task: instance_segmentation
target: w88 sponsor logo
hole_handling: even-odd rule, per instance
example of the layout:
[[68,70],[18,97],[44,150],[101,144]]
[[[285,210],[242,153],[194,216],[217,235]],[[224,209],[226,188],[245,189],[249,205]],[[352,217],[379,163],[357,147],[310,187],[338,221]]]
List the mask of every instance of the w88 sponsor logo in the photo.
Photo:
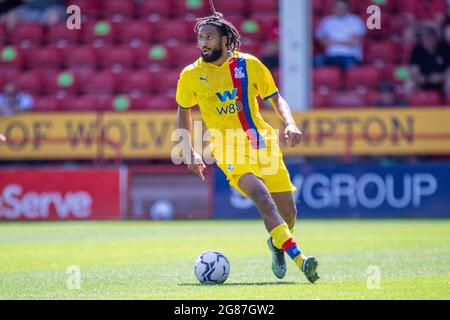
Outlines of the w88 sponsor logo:
[[216,108],[216,109],[220,116],[224,115],[233,114],[241,112],[243,109],[242,105],[240,102],[236,102],[236,104],[233,103],[221,108]]

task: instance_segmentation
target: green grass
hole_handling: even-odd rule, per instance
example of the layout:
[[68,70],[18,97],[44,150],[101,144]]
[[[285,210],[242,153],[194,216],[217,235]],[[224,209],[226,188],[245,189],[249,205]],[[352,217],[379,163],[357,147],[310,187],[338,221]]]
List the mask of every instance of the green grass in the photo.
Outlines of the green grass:
[[[322,279],[314,285],[309,284],[292,262],[288,260],[288,274],[283,281],[277,281],[270,270],[271,258],[265,242],[267,236],[261,221],[115,222],[19,223],[0,223],[0,299],[450,299],[450,220],[309,220],[299,222],[296,238],[306,254],[315,255],[319,260],[319,269]],[[193,264],[197,255],[210,248],[223,252],[231,261],[231,274],[226,284],[218,286],[203,286],[198,284],[193,272]],[[67,267],[75,264],[81,269],[81,286],[80,290],[67,288]],[[368,266],[378,266],[381,276],[380,289],[368,289]]]

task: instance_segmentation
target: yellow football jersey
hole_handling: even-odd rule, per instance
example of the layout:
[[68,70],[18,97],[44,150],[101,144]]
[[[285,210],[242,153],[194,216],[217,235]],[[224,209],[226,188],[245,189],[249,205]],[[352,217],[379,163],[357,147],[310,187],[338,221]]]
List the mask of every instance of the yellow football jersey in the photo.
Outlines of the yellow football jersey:
[[[260,113],[257,98],[259,96],[266,100],[278,94],[278,89],[269,70],[254,56],[238,52],[230,52],[227,60],[221,67],[206,62],[201,58],[184,69],[181,73],[177,88],[176,100],[180,108],[190,109],[198,105],[203,119],[209,130],[217,130],[225,136],[227,128],[242,132],[246,137],[245,142],[246,146],[234,144],[235,148],[243,148],[262,149],[266,148],[268,139],[274,139],[275,133],[272,127],[264,121]],[[213,149],[216,153],[220,148],[213,135]]]

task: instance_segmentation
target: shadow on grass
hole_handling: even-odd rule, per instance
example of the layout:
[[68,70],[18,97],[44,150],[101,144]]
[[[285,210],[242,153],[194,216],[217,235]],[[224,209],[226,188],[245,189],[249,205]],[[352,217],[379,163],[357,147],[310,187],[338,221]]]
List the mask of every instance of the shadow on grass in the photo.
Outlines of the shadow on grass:
[[303,283],[297,282],[284,282],[280,281],[280,282],[235,282],[226,283],[219,285],[213,285],[215,284],[209,285],[205,285],[198,283],[183,283],[177,284],[180,286],[192,286],[196,287],[200,286],[205,287],[226,286],[266,286],[287,285],[300,285]]

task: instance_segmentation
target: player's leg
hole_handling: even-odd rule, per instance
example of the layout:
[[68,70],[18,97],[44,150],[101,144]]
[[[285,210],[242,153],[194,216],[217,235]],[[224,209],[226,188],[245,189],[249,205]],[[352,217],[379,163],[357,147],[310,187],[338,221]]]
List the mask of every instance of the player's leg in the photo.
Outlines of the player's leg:
[[279,213],[283,219],[287,224],[292,234],[294,233],[297,215],[297,210],[294,198],[293,192],[289,191],[287,192],[283,192],[271,193],[271,195],[276,204]]
[[281,249],[286,252],[297,265],[305,274],[307,278],[310,282],[315,282],[319,277],[316,271],[317,265],[317,260],[313,257],[306,257],[302,252],[295,241],[290,231],[288,226],[284,221],[278,212],[275,202],[263,181],[259,178],[252,174],[245,174],[238,181],[239,188],[254,202],[264,221],[266,228],[273,240],[273,244],[277,249]]
[[238,184],[240,189],[253,201],[257,208],[263,220],[267,230],[269,232],[278,226],[285,223],[277,211],[276,205],[263,181],[259,178],[254,175],[249,173],[244,175],[239,179]]

